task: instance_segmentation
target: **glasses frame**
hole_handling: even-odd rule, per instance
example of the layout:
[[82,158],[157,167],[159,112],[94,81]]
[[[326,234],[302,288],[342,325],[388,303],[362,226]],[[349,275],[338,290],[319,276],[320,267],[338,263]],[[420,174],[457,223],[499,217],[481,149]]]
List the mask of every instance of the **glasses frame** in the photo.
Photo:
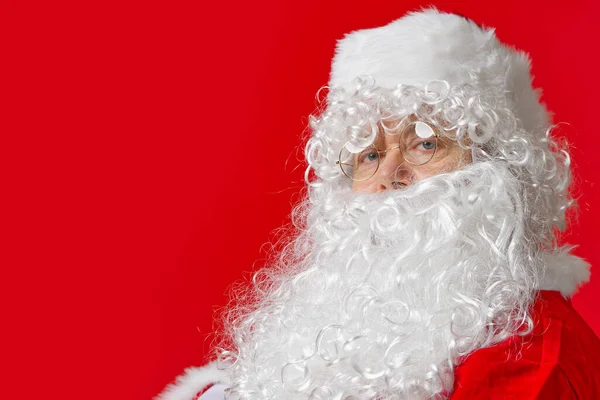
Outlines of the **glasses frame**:
[[[438,149],[438,140],[440,139],[440,135],[437,129],[430,123],[422,121],[412,121],[397,135],[390,134],[390,136],[398,136],[398,141],[408,128],[419,123],[425,123],[432,129],[435,140],[435,148],[433,153],[429,159],[422,163],[412,163],[406,159],[400,144],[395,145],[384,150],[379,150],[376,146],[372,144],[364,148],[365,149],[372,147],[376,150],[379,156],[377,159],[377,165],[373,173],[368,177],[364,179],[355,179],[347,174],[343,167],[345,165],[353,167],[355,165],[341,162],[342,153],[351,140],[347,141],[339,152],[337,161],[335,165],[339,165],[342,172],[346,177],[356,182],[362,182],[370,179],[378,172],[380,165],[380,156],[387,153],[389,150],[398,149],[400,152],[403,160],[410,165],[415,166],[421,166],[426,164],[434,158]],[[350,153],[354,155],[359,153]]]

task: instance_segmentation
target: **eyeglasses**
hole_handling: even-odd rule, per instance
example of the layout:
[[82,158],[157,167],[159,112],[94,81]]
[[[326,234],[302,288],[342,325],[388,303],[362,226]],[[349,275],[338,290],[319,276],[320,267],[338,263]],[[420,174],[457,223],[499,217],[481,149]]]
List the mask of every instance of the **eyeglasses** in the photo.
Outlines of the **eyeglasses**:
[[390,150],[399,149],[405,162],[414,166],[421,166],[433,160],[438,160],[444,157],[444,152],[439,149],[439,133],[432,125],[421,121],[413,121],[405,126],[398,135],[398,144],[384,150],[378,149],[375,145],[361,146],[354,141],[348,141],[341,149],[336,164],[339,165],[344,175],[354,181],[366,181],[375,175],[379,168],[382,159]]

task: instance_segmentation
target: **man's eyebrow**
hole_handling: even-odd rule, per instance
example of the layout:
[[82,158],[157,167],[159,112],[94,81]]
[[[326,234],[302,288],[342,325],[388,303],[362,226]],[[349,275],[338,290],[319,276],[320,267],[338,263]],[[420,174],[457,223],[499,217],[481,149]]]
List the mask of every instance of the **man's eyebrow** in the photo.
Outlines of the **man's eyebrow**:
[[[384,127],[385,122],[384,121],[380,121],[377,125],[378,125],[378,131],[382,133],[387,134],[386,129],[389,131],[395,132],[399,132],[399,133],[406,129],[406,123],[405,121],[397,122],[390,123],[390,125],[396,128],[392,130],[390,126]],[[413,124],[409,124],[413,126],[415,125]]]

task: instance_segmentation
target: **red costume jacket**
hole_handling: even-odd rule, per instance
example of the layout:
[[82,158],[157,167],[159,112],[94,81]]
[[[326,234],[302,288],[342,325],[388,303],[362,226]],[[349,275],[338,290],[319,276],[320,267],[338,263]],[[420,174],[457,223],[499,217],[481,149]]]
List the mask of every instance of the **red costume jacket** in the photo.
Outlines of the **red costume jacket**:
[[[531,314],[535,323],[534,331],[525,336],[515,336],[495,346],[476,351],[465,358],[455,370],[454,392],[450,395],[450,400],[496,399],[501,400],[600,400],[600,340],[573,308],[570,301],[561,295],[558,291],[540,290]],[[206,396],[200,396],[206,389],[206,383],[224,381],[216,376],[215,367],[210,365],[202,368],[189,370],[170,394],[165,395],[162,399],[175,400],[195,400]],[[188,383],[197,385],[195,391],[185,391]],[[218,391],[223,391],[224,385]]]
[[573,308],[570,301],[566,299],[557,291],[541,290],[534,306],[533,315],[535,327],[532,333],[523,337],[514,337],[493,347],[479,350],[468,356],[461,365],[456,368],[454,391],[451,400],[483,399],[522,400],[591,400],[600,399],[600,340]]

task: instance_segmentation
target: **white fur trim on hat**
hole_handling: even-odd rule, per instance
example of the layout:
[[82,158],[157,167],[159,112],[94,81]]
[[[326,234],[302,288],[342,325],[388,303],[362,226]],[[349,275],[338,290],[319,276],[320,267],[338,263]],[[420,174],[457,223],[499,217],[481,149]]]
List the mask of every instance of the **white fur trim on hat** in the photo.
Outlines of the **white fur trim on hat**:
[[497,103],[497,94],[501,93],[505,107],[511,110],[527,130],[546,129],[550,122],[550,115],[539,99],[540,92],[532,87],[532,78],[530,74],[530,61],[527,54],[502,44],[496,37],[493,29],[482,28],[472,21],[457,15],[440,12],[433,8],[413,12],[382,27],[354,31],[338,41],[332,67],[329,84],[330,88],[351,87],[351,82],[359,76],[367,75],[375,79],[376,85],[392,89],[401,84],[422,87],[432,80],[444,80],[452,84],[469,84],[482,93],[482,100],[486,102],[485,93],[491,88],[496,97],[492,103]]

